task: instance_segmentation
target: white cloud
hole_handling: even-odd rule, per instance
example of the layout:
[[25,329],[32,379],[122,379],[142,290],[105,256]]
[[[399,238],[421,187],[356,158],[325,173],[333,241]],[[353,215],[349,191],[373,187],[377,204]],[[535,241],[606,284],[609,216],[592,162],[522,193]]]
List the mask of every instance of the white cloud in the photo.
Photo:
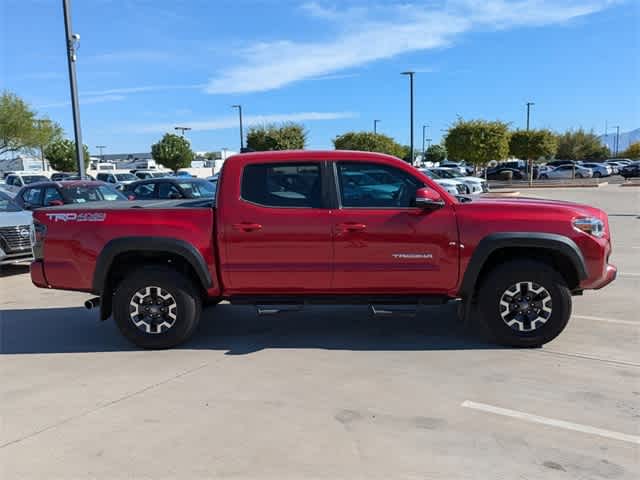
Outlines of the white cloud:
[[83,92],[83,94],[90,95],[101,95],[124,94],[140,93],[160,91],[177,90],[200,89],[205,87],[205,84],[191,84],[189,85],[152,85],[138,86],[115,88],[97,91],[91,91]]
[[329,27],[326,40],[302,42],[285,40],[255,43],[240,52],[240,61],[211,79],[205,90],[214,94],[264,91],[279,88],[297,81],[323,76],[405,53],[447,47],[462,34],[474,30],[493,30],[560,23],[604,9],[616,0],[445,0],[410,4],[382,4],[378,5],[329,7],[317,2],[306,3],[301,9],[305,14]]
[[[80,95],[79,100],[80,106],[85,105],[103,103],[109,102],[120,101],[124,100],[126,97],[122,95],[111,95],[89,96],[84,96]],[[69,101],[56,102],[45,104],[36,105],[37,108],[56,108],[70,106],[72,101],[68,100]]]
[[[337,120],[357,117],[358,115],[353,112],[297,112],[293,113],[256,115],[243,116],[243,123],[248,126],[269,123],[273,123],[293,121],[296,122]],[[227,116],[209,120],[191,121],[181,120],[181,124],[189,127],[194,131],[207,131],[237,128],[238,124],[238,120],[237,116]],[[175,123],[158,124],[135,126],[129,126],[126,131],[132,131],[138,133],[151,133],[173,131]]]

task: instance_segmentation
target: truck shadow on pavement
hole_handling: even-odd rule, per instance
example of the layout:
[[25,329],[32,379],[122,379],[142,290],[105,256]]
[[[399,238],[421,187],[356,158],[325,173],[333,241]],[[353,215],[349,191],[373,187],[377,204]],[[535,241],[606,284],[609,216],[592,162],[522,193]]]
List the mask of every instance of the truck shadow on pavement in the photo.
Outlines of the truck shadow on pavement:
[[[227,355],[243,355],[267,349],[305,348],[347,350],[459,350],[500,348],[490,343],[478,332],[464,327],[456,320],[454,309],[447,307],[431,308],[414,318],[400,317],[372,318],[365,307],[317,307],[301,312],[286,313],[279,316],[258,317],[253,307],[222,305],[205,309],[198,330],[190,341],[178,348],[205,350],[225,350]],[[137,349],[121,336],[113,320],[99,322],[96,312],[90,312],[82,308],[51,308],[26,310],[0,310],[0,354],[29,354],[132,351]]]

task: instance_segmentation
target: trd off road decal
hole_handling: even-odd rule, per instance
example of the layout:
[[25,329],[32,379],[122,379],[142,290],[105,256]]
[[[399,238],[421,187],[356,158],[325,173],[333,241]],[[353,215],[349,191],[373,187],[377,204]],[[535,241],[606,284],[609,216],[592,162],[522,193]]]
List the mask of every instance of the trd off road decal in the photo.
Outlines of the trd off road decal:
[[55,222],[101,222],[105,221],[106,217],[106,213],[99,212],[97,213],[47,213],[46,216],[51,220]]

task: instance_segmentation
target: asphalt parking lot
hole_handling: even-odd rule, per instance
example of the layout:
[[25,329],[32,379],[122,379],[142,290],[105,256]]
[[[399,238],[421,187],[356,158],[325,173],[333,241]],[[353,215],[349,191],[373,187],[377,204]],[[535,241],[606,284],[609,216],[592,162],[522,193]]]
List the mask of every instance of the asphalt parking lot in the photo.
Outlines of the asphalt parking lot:
[[2,479],[107,478],[433,479],[636,479],[640,477],[640,189],[610,185],[600,188],[535,190],[530,195],[585,202],[609,212],[614,246],[612,259],[619,269],[619,278],[606,289],[574,298],[574,315],[563,335],[541,349],[520,350],[498,348],[456,323],[452,308],[428,308],[417,318],[370,319],[366,308],[320,308],[280,317],[257,317],[252,308],[223,305],[207,310],[196,338],[182,348],[166,351],[137,351],[121,338],[112,321],[98,322],[97,314],[80,307],[87,295],[35,289],[24,267],[6,268],[0,277],[1,410],[0,469]]

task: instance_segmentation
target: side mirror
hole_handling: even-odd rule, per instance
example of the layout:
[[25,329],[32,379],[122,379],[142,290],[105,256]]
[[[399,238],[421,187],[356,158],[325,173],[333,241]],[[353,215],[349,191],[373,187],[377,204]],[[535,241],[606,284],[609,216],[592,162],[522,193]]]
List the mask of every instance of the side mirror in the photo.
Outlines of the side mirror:
[[420,188],[416,191],[415,206],[419,208],[428,209],[437,209],[442,208],[445,204],[440,195],[436,192],[428,188],[424,187],[425,188]]
[[170,192],[168,196],[169,199],[180,199],[184,197],[179,193],[175,192]]
[[26,202],[24,202],[23,205],[23,209],[26,210],[32,210],[33,208],[33,207],[30,203]]
[[135,199],[137,198],[133,195],[128,195],[127,197],[129,201],[137,200]]
[[64,204],[64,202],[60,200],[51,200],[48,204],[48,206],[63,206]]

